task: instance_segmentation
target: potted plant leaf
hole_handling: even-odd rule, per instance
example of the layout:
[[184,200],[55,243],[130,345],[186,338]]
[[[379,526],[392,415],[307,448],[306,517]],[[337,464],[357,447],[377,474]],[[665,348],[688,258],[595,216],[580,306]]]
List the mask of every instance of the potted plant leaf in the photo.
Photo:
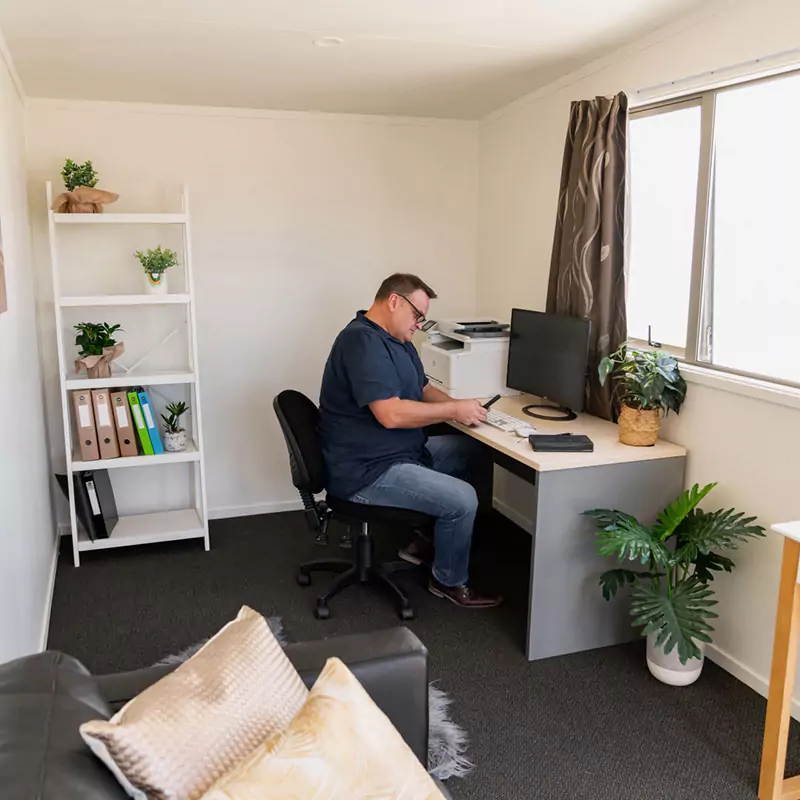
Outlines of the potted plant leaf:
[[602,509],[585,511],[585,515],[594,518],[601,527],[595,533],[598,555],[616,558],[620,564],[638,562],[644,569],[615,568],[602,573],[600,581],[604,598],[609,601],[623,587],[630,587],[632,624],[647,637],[647,662],[650,672],[662,682],[677,686],[687,685],[696,681],[702,671],[705,644],[710,642],[713,629],[708,620],[719,616],[710,610],[717,602],[709,585],[718,571],[732,572],[735,563],[719,551],[736,549],[740,543],[765,535],[763,527],[754,523],[755,519],[733,509],[705,512],[697,506],[717,484],[711,483],[700,489],[697,484],[682,493],[659,514],[654,525],[646,526],[634,517],[618,510]]
[[164,448],[170,452],[181,452],[185,450],[187,446],[187,438],[185,429],[180,426],[180,417],[188,411],[189,407],[182,401],[168,404],[167,409],[169,416],[162,414],[165,426]]
[[71,159],[67,159],[61,173],[62,178],[67,191],[56,198],[53,203],[52,210],[58,213],[102,213],[104,204],[115,202],[119,198],[118,194],[95,188],[98,181],[98,175],[92,166],[92,162],[88,160],[83,164],[78,164]]
[[79,348],[79,358],[75,360],[76,371],[80,371],[82,367],[86,369],[88,378],[107,378],[111,376],[111,361],[121,355],[124,351],[124,344],[112,337],[122,327],[118,324],[111,326],[107,323],[80,323],[74,326],[78,333],[74,342]]
[[620,443],[636,446],[653,446],[658,438],[661,413],[667,414],[671,410],[678,414],[688,389],[680,371],[677,359],[662,351],[630,349],[625,342],[617,351],[602,359],[599,365],[599,379],[602,386],[609,377],[614,381],[614,394],[621,407],[618,423]]
[[140,262],[145,272],[147,289],[151,293],[167,293],[167,281],[166,270],[178,264],[177,253],[169,249],[164,249],[159,245],[154,249],[149,249],[145,252],[141,251],[135,251],[134,255]]

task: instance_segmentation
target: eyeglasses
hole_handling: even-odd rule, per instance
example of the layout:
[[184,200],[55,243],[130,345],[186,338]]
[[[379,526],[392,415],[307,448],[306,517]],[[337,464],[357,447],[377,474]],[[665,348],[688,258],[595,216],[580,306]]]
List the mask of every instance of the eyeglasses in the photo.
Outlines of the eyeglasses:
[[411,307],[415,313],[416,317],[416,324],[420,325],[426,323],[426,317],[405,295],[398,293],[398,295],[408,303]]

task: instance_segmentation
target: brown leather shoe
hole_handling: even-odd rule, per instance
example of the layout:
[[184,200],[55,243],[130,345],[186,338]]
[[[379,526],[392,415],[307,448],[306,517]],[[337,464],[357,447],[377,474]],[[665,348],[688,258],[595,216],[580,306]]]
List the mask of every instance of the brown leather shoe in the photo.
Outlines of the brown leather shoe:
[[398,557],[412,564],[428,566],[432,565],[434,554],[434,548],[431,542],[421,534],[417,533],[411,543],[406,547],[398,551]]
[[500,605],[503,601],[503,597],[499,595],[480,595],[465,584],[449,587],[431,577],[428,588],[433,595],[444,598],[461,607],[468,608],[492,608]]

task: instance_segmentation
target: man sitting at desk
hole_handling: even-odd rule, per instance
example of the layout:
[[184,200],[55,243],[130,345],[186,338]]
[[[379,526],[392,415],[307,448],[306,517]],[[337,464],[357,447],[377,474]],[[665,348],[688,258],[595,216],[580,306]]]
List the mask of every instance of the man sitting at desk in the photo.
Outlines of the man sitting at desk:
[[[454,420],[471,427],[485,420],[487,412],[477,400],[453,400],[429,384],[411,337],[424,323],[434,291],[417,276],[397,273],[383,281],[368,312],[361,311],[337,336],[325,366],[320,397],[320,433],[327,474],[327,489],[336,496],[357,502],[412,509],[435,517],[435,554],[428,591],[463,607],[484,608],[500,605],[502,597],[478,593],[467,584],[470,549],[478,502],[475,490],[466,480],[478,445],[471,438],[457,434],[427,439],[424,426]],[[425,561],[424,540],[418,539],[400,555],[416,563]]]

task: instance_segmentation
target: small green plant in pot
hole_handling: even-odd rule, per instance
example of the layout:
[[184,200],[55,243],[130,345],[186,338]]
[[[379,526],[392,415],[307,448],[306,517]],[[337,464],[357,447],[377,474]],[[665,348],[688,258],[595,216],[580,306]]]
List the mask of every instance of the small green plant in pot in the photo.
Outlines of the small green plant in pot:
[[671,410],[678,414],[688,389],[680,371],[677,359],[662,351],[640,350],[630,349],[626,342],[615,352],[601,360],[599,367],[599,378],[602,386],[609,377],[614,383],[614,397],[621,405],[619,420],[619,440],[624,444],[636,446],[653,446],[658,438],[661,412],[665,414]]
[[87,160],[84,164],[79,164],[68,157],[61,172],[61,176],[67,191],[55,198],[51,209],[58,213],[102,213],[104,204],[115,202],[118,198],[118,194],[95,188],[98,181],[98,174],[94,169],[91,161]]
[[165,437],[164,446],[167,451],[172,452],[180,452],[185,450],[187,446],[187,437],[185,429],[180,426],[180,417],[188,411],[189,407],[182,401],[169,404],[167,408],[168,415],[162,414],[165,428]]
[[637,562],[645,569],[636,570],[620,567],[606,571],[599,577],[604,598],[610,601],[623,587],[630,587],[632,625],[642,628],[642,634],[647,636],[647,660],[650,671],[656,678],[671,685],[688,685],[698,678],[702,669],[705,643],[710,643],[713,629],[708,620],[719,616],[710,609],[717,603],[709,586],[718,571],[732,572],[735,563],[719,551],[736,549],[740,543],[765,535],[763,527],[754,523],[755,519],[733,509],[705,512],[697,506],[717,484],[712,482],[701,489],[697,484],[682,493],[659,514],[655,523],[648,527],[629,514],[617,510],[603,509],[590,510],[583,513],[597,520],[601,528],[595,533],[598,555],[616,558],[620,563]]
[[111,376],[111,361],[121,355],[124,351],[124,344],[114,339],[114,334],[122,328],[119,324],[113,325],[106,323],[80,323],[74,326],[78,333],[74,342],[79,349],[79,358],[75,360],[75,369],[79,372],[81,368],[86,368],[88,378],[107,378]]
[[154,249],[149,249],[145,252],[136,250],[134,254],[142,266],[146,276],[148,291],[152,293],[167,293],[166,270],[177,265],[178,261],[177,253],[169,249],[162,249],[160,244]]

